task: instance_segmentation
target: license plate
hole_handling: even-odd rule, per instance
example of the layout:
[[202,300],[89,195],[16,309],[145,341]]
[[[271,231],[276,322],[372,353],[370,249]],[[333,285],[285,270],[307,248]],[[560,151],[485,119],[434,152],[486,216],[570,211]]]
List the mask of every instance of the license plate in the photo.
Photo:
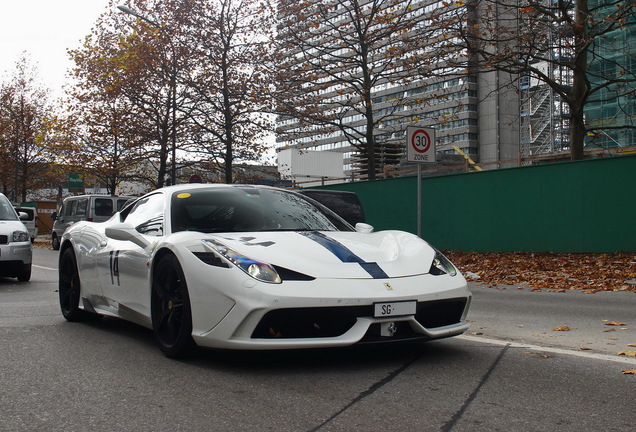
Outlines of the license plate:
[[399,301],[401,302],[374,303],[374,317],[390,317],[397,316],[414,315],[416,312],[416,301]]

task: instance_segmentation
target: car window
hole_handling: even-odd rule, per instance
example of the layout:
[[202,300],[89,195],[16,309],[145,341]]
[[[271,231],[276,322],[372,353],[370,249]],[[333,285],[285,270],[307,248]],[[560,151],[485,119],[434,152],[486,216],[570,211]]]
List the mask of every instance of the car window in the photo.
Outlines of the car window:
[[358,197],[355,193],[345,191],[323,190],[306,189],[298,192],[303,195],[308,196],[338,214],[353,226],[359,222],[365,222],[365,217],[363,208]]
[[74,214],[77,203],[77,200],[70,200],[67,205],[64,215],[69,216]]
[[4,197],[0,197],[0,220],[18,220],[17,214],[14,208],[8,200]]
[[111,216],[113,213],[113,200],[110,198],[95,198],[95,216]]
[[125,221],[133,225],[140,233],[148,235],[157,236],[163,235],[163,224],[164,196],[160,193],[156,193],[142,198],[136,201],[129,211],[123,216]]
[[85,216],[87,213],[87,208],[88,200],[87,198],[83,198],[78,200],[77,201],[76,209],[74,214],[78,216]]
[[126,198],[128,199],[118,199],[117,202],[117,211],[120,211],[124,206],[130,199]]
[[277,189],[265,189],[248,187],[197,189],[175,192],[171,199],[172,232],[191,230],[203,232],[238,232],[292,230],[318,230],[322,231],[349,230],[348,225],[334,214],[317,207],[302,196]]
[[35,211],[32,209],[23,208],[19,210],[22,212],[27,213],[28,217],[28,220],[33,220],[35,217]]
[[21,208],[16,208],[16,211],[19,213],[26,213],[28,216],[28,218],[24,220],[32,221],[35,217],[35,210],[31,208],[19,207]]

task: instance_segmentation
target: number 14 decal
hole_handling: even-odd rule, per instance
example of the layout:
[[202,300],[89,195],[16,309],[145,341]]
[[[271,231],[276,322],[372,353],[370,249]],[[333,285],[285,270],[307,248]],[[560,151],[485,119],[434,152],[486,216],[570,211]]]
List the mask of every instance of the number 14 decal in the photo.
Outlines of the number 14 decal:
[[111,251],[109,255],[110,255],[110,267],[111,283],[114,285],[120,286],[119,269],[119,250],[117,251]]

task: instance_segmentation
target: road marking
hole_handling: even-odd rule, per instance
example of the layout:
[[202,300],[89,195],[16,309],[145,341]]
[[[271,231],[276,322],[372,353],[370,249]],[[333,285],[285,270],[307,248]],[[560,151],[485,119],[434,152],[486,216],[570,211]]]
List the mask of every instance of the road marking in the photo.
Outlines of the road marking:
[[53,271],[57,271],[59,269],[55,268],[52,268],[35,265],[33,265],[31,266],[37,268],[41,269]]
[[528,344],[495,339],[465,335],[460,335],[455,337],[467,341],[473,341],[495,345],[508,346],[515,348],[522,348],[559,354],[570,355],[592,359],[610,361],[632,365],[636,365],[636,358],[632,359],[628,357],[613,356],[605,354],[590,353],[585,351],[576,351],[572,350]]

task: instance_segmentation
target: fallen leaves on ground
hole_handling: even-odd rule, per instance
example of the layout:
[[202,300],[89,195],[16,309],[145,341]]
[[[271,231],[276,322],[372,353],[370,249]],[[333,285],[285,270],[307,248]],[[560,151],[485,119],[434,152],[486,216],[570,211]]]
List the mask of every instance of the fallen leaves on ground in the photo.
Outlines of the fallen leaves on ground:
[[555,331],[569,331],[572,329],[568,326],[559,326],[561,327],[556,327],[551,330]]
[[541,358],[547,359],[551,358],[551,356],[544,353],[530,352],[524,352],[524,354],[532,355],[537,356]]
[[625,323],[613,321],[608,321],[610,322],[606,322],[605,325],[612,326],[626,326],[627,324]]
[[636,357],[636,350],[628,350],[626,351],[621,351],[616,354],[620,356]]
[[499,252],[476,252],[446,251],[445,254],[453,261],[469,280],[491,286],[502,285],[525,285],[539,292],[542,288],[557,292],[575,289],[590,293],[601,291],[625,291],[636,292],[636,253],[592,254],[557,253]]
[[636,376],[636,370],[623,370],[622,373],[625,374],[635,374]]

